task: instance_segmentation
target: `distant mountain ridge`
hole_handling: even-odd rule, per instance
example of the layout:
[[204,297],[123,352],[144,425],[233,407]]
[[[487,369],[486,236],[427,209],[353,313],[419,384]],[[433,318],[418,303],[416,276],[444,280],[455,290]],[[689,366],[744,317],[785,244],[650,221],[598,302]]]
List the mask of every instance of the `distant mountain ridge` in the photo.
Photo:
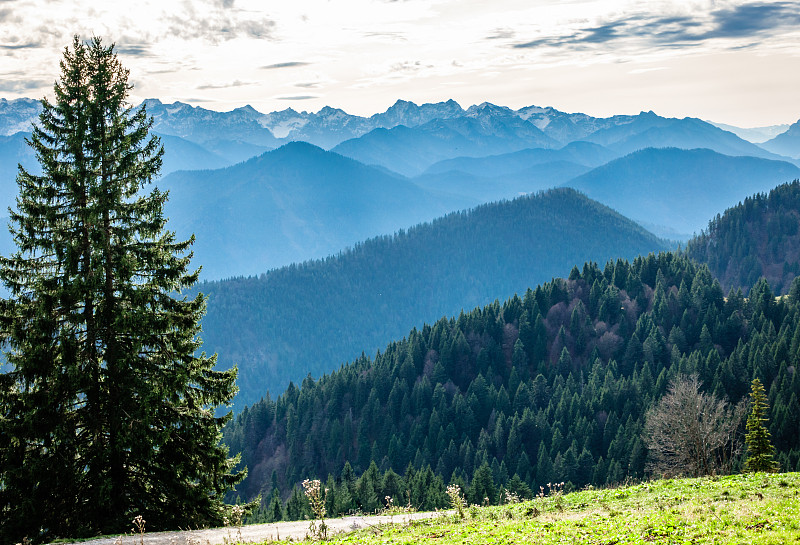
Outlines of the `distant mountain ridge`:
[[[598,118],[582,113],[566,113],[551,107],[527,106],[516,110],[486,102],[470,106],[466,110],[453,100],[418,105],[411,101],[398,100],[385,111],[366,117],[349,114],[340,109],[327,106],[316,112],[297,111],[291,108],[269,113],[261,113],[249,105],[226,112],[220,112],[180,102],[168,104],[153,98],[143,101],[155,122],[153,129],[158,133],[181,137],[199,144],[213,140],[242,141],[265,148],[275,148],[289,141],[301,140],[329,149],[346,140],[360,137],[376,129],[389,129],[402,125],[412,129],[437,120],[468,118],[483,120],[514,117],[531,124],[541,131],[559,147],[571,142],[584,139],[597,132],[631,124],[645,118],[660,118],[652,112],[643,112],[637,115],[617,115],[605,118]],[[7,136],[21,131],[26,132],[37,119],[41,108],[38,100],[21,98],[12,100],[0,99],[0,135]],[[721,124],[707,124],[712,126],[734,129],[741,134],[747,134],[744,129]]]
[[41,105],[40,101],[27,98],[23,98],[8,100],[4,98],[0,98],[0,136],[10,136],[19,132],[30,132],[32,123],[36,122],[41,111]]
[[786,131],[763,143],[762,147],[772,152],[795,158],[800,158],[800,120],[789,127]]

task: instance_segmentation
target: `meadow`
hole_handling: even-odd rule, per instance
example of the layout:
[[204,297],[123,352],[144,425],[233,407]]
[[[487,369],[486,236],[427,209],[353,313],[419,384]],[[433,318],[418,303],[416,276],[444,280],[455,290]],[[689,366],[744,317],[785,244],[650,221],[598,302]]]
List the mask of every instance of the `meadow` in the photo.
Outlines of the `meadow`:
[[[376,545],[403,544],[534,544],[578,543],[602,545],[635,544],[782,544],[800,543],[800,473],[748,474],[705,478],[656,480],[619,488],[589,489],[568,494],[540,495],[533,500],[490,507],[465,506],[461,515],[457,509],[432,519],[370,527],[356,532],[327,537],[329,543]],[[316,541],[309,538],[304,543]]]

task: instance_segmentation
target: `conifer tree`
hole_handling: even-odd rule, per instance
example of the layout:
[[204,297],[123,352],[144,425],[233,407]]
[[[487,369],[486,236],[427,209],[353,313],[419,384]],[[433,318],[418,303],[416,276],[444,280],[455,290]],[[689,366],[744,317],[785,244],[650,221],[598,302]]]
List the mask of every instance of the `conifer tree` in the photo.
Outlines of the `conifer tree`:
[[12,295],[0,303],[0,335],[11,370],[0,377],[0,543],[127,531],[134,516],[142,515],[149,529],[186,527],[220,523],[224,515],[223,494],[244,476],[230,473],[236,462],[219,443],[221,427],[230,416],[215,417],[215,408],[230,401],[235,391],[235,371],[212,371],[216,357],[197,356],[199,323],[206,307],[202,294],[192,299],[175,295],[196,282],[198,271],[189,271],[191,241],[178,241],[165,227],[163,209],[166,193],[140,191],[157,176],[164,151],[157,138],[148,134],[152,124],[143,107],[135,111],[128,103],[128,73],[113,51],[97,38],[83,44],[77,37],[64,53],[54,101],[42,100],[43,111],[29,141],[41,165],[42,176],[19,169],[19,193],[10,228],[18,248],[12,256],[0,258],[0,277]]
[[745,471],[758,472],[777,472],[780,465],[773,459],[774,448],[770,440],[770,434],[766,426],[768,420],[766,413],[769,408],[763,385],[759,379],[755,378],[751,385],[751,410],[746,423],[746,435],[745,440],[747,447],[747,457],[745,463]]

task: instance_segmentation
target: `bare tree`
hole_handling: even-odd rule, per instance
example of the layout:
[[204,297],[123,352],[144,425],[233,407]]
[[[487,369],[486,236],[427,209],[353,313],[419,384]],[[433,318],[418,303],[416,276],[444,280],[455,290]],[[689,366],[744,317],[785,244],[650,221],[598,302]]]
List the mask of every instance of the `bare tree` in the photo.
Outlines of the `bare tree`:
[[725,400],[700,391],[701,384],[696,375],[675,379],[670,383],[667,393],[647,412],[643,437],[649,449],[650,460],[647,467],[651,473],[668,476],[684,475],[697,476],[730,472],[732,462],[741,445],[741,423],[746,410],[746,400],[733,406]]

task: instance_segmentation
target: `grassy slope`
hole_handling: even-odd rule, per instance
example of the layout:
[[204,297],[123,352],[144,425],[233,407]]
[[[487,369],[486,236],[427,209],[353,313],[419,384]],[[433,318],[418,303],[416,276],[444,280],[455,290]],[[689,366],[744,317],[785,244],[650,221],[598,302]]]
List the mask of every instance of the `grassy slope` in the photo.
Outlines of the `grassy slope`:
[[331,543],[388,544],[541,544],[570,543],[601,544],[783,544],[800,543],[800,473],[770,475],[755,474],[695,479],[653,481],[625,488],[582,491],[558,497],[548,497],[513,505],[466,509],[464,520],[445,515],[439,518],[402,525],[387,525],[331,538]]

